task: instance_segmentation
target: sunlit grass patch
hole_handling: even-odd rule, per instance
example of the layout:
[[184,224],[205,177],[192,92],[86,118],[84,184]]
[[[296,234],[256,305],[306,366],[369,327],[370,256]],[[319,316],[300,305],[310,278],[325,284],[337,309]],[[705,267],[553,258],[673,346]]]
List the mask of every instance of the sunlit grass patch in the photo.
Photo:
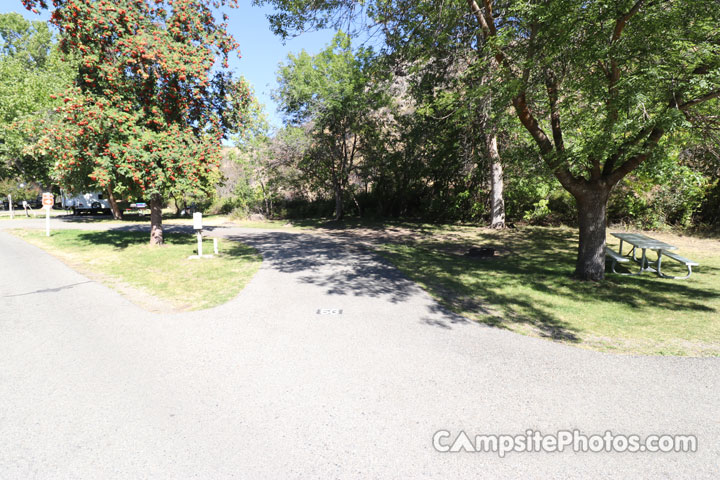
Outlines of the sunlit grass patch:
[[[115,230],[103,231],[55,230],[50,237],[45,237],[43,231],[15,230],[15,234],[57,256],[75,268],[127,294],[124,284],[139,289],[168,303],[176,310],[197,310],[209,308],[223,303],[234,297],[242,290],[259,268],[262,258],[254,249],[241,243],[221,239],[219,243],[219,255],[213,258],[191,260],[187,258],[196,253],[197,244],[194,235],[165,234],[165,245],[158,247],[148,246],[149,234],[140,232],[130,232]],[[213,249],[208,242],[206,253]]]

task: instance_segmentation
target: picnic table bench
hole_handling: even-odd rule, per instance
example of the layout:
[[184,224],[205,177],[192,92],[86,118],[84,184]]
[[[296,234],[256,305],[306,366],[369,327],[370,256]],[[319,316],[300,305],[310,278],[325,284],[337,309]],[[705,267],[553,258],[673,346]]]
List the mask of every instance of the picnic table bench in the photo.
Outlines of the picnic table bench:
[[[687,279],[692,273],[692,267],[700,264],[677,254],[671,251],[678,248],[672,245],[639,233],[610,233],[621,241],[617,252],[606,246],[605,254],[612,260],[612,272],[625,275],[636,275],[648,271],[654,272],[659,276],[664,278],[679,279]],[[687,275],[682,277],[667,275],[661,272],[663,256],[678,262],[686,266],[687,270]],[[639,264],[640,268],[638,272],[634,273],[620,273],[615,270],[617,263],[629,263],[631,260]],[[625,257],[622,252],[624,241],[633,246]],[[647,256],[647,250],[651,250],[655,251],[658,258],[654,261],[649,260]],[[637,248],[642,251],[640,259],[637,256]]]
[[136,212],[140,215],[142,215],[148,208],[147,204],[142,202],[138,202],[136,203],[132,203],[126,208],[123,210],[126,212],[130,211],[131,212]]

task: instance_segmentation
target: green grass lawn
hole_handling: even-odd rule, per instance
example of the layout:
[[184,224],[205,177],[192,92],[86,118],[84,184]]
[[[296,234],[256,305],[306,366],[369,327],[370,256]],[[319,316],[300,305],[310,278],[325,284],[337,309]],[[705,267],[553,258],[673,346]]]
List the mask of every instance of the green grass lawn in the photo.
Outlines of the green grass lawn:
[[[46,218],[46,210],[43,208],[35,208],[29,210],[29,218],[23,208],[15,208],[13,218],[16,220],[20,220],[30,218]],[[51,218],[67,215],[65,211],[60,209],[53,209],[49,210]],[[0,210],[0,220],[11,220],[11,215],[9,210]]]
[[[60,258],[74,268],[126,294],[129,298],[142,306],[157,309],[158,302],[153,302],[153,296],[162,299],[162,305],[177,310],[197,310],[209,308],[226,302],[237,295],[257,271],[262,261],[261,256],[252,248],[243,244],[222,239],[218,240],[220,256],[206,259],[187,259],[191,255],[196,254],[197,243],[194,236],[165,234],[165,245],[161,247],[148,246],[149,234],[140,232],[61,230],[54,231],[50,237],[45,237],[43,231],[25,230],[13,230],[16,235]],[[212,242],[205,240],[204,253],[212,252]]]
[[[581,282],[569,278],[574,266],[577,241],[575,229],[564,228],[530,227],[501,231],[463,227],[433,229],[429,226],[422,226],[408,236],[403,232],[376,247],[379,252],[453,311],[479,322],[529,335],[544,337],[593,349],[623,353],[669,355],[720,356],[720,241],[709,239],[699,239],[664,233],[647,233],[679,247],[678,253],[701,263],[688,280],[662,279],[651,273],[635,276],[622,276],[608,273],[603,283]],[[463,255],[470,246],[491,246],[499,249],[499,256],[489,259],[474,259]],[[663,264],[666,273],[684,274],[685,267],[670,261]],[[609,236],[608,243],[617,249],[618,240]]]
[[[142,214],[137,212],[126,213],[121,220],[115,220],[112,216],[106,215],[101,216],[83,215],[73,216],[62,211],[53,211],[53,216],[57,216],[70,223],[87,224],[104,224],[117,225],[150,224],[149,209]],[[217,214],[203,214],[203,226],[234,226],[248,228],[273,229],[289,229],[294,225],[286,220],[258,220],[236,219],[227,215]],[[192,216],[176,216],[174,210],[164,209],[163,214],[163,225],[194,225]],[[316,224],[312,223],[306,228],[311,228]],[[15,219],[21,219],[17,214]],[[22,219],[26,218],[23,212]]]

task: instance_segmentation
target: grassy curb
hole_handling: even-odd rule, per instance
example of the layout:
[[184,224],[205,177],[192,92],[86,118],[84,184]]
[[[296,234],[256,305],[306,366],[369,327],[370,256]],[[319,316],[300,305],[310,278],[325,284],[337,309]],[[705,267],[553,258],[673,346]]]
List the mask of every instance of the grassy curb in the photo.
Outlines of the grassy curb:
[[148,234],[144,232],[60,230],[53,232],[50,237],[45,237],[44,232],[33,230],[12,230],[14,234],[56,256],[74,268],[123,293],[132,301],[147,309],[182,311],[207,309],[222,304],[233,298],[242,290],[259,268],[262,259],[255,249],[244,244],[220,239],[220,255],[210,259],[190,260],[189,256],[195,254],[196,244],[195,237],[190,235],[166,234],[164,247],[152,247],[148,245]]

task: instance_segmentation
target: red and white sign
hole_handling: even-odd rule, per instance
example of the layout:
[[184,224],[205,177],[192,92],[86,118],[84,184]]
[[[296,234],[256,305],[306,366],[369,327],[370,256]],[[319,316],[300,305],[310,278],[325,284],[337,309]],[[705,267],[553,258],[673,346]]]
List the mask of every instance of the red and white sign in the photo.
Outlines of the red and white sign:
[[48,208],[53,206],[54,204],[54,197],[52,193],[46,192],[42,194],[42,202],[43,206],[48,207]]

